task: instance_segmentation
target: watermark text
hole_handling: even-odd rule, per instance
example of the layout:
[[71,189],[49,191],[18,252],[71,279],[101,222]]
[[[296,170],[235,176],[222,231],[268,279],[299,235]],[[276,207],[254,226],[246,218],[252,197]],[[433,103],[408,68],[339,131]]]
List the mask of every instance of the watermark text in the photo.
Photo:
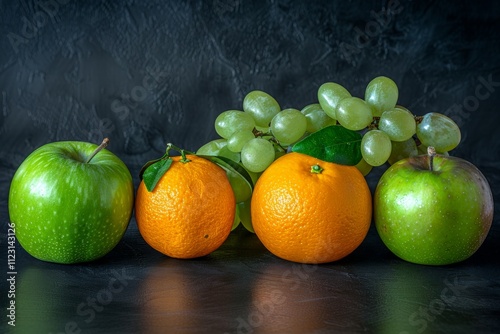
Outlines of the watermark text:
[[7,294],[8,302],[7,312],[8,324],[11,326],[15,326],[16,320],[16,279],[17,275],[16,266],[16,248],[15,227],[15,223],[12,222],[8,224],[7,239],[7,273],[6,271],[8,286],[8,290]]

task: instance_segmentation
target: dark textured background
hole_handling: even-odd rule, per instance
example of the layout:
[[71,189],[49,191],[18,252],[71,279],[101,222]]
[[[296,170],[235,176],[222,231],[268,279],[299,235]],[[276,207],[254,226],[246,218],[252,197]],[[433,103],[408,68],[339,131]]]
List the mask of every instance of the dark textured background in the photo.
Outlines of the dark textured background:
[[[9,183],[17,167],[32,150],[50,141],[67,140],[101,141],[103,136],[111,137],[110,149],[125,161],[138,184],[138,172],[143,162],[162,154],[168,141],[193,151],[216,136],[213,125],[216,116],[226,109],[240,109],[244,95],[255,88],[272,94],[283,107],[300,108],[315,101],[318,86],[332,80],[346,86],[353,95],[362,97],[367,83],[377,75],[389,76],[400,86],[400,102],[419,116],[431,111],[445,113],[460,125],[463,137],[461,145],[451,153],[476,164],[490,182],[497,203],[493,228],[481,251],[464,266],[432,270],[401,263],[386,252],[371,229],[367,241],[349,262],[327,266],[313,272],[317,280],[302,281],[304,300],[317,301],[336,290],[338,301],[322,305],[302,303],[290,294],[287,303],[295,306],[265,319],[264,324],[281,324],[281,329],[308,331],[336,330],[396,332],[400,330],[419,332],[424,330],[407,319],[422,305],[428,307],[446,285],[444,279],[463,279],[471,288],[471,295],[428,321],[425,330],[499,330],[499,259],[500,223],[498,218],[500,139],[498,135],[500,95],[500,2],[490,1],[257,1],[227,0],[201,1],[130,1],[4,0],[0,2],[0,204],[2,254],[6,254],[5,233],[8,220],[7,203]],[[95,265],[66,267],[40,263],[18,249],[19,281],[30,287],[18,293],[27,311],[18,310],[19,322],[34,325],[20,332],[61,332],[68,319],[74,319],[85,331],[96,332],[110,326],[122,332],[174,328],[194,328],[213,322],[213,332],[236,331],[238,315],[252,315],[247,291],[257,293],[264,282],[280,287],[278,278],[292,266],[269,256],[254,237],[239,231],[220,252],[204,260],[181,263],[159,257],[143,244],[133,219],[125,239],[109,257]],[[210,272],[226,293],[218,297],[222,308],[207,309],[199,305],[178,306],[193,323],[188,326],[174,310],[146,311],[145,321],[140,310],[148,309],[148,295],[135,285],[119,297],[122,307],[112,303],[95,321],[87,324],[73,312],[79,301],[97,293],[109,280],[110,268],[130,270],[138,282],[154,267],[153,288],[162,273],[174,273],[170,294],[188,284],[190,296],[208,305],[213,296],[203,296],[195,288]],[[385,167],[379,167],[367,178],[372,190]],[[392,287],[386,292],[376,292],[383,282]],[[330,289],[327,276],[342,287]],[[6,281],[1,280],[3,310]],[[343,274],[351,277],[350,284],[342,283]],[[217,281],[217,273],[233,273]],[[316,326],[299,326],[298,318],[305,324],[320,323]],[[400,304],[387,304],[387,295]],[[350,305],[346,310],[336,307],[337,303]],[[297,312],[307,304],[310,312]],[[181,294],[175,300],[179,305],[185,296]],[[381,284],[368,282],[382,278]],[[396,10],[387,15],[389,7]]]

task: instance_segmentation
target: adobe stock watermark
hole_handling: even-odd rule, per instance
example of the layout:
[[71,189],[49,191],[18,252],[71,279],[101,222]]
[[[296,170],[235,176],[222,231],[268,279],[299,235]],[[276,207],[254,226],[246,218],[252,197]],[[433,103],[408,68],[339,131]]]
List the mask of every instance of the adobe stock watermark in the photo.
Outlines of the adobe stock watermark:
[[458,277],[454,277],[453,282],[451,282],[447,279],[444,280],[445,287],[441,291],[440,295],[429,302],[428,306],[422,306],[408,317],[408,324],[415,329],[411,331],[402,331],[398,334],[423,333],[428,327],[429,323],[433,322],[441,315],[448,310],[452,309],[453,305],[466,289],[466,286],[460,284]]
[[7,101],[7,96],[5,91],[2,91],[2,98],[0,101],[1,105],[0,106],[0,125],[0,135],[2,135],[6,130],[5,123],[4,119],[8,116]]
[[15,327],[16,323],[16,281],[17,277],[16,260],[16,246],[15,227],[15,223],[11,222],[8,223],[7,238],[7,271],[6,271],[8,286],[7,297],[8,301],[7,314],[8,321],[7,322],[9,326]]
[[[272,316],[278,307],[286,302],[290,293],[297,290],[301,285],[305,283],[318,268],[318,263],[323,262],[324,258],[329,258],[330,254],[336,252],[330,247],[336,243],[329,239],[324,239],[318,242],[321,242],[321,251],[317,253],[320,254],[318,258],[312,260],[310,264],[302,264],[296,263],[292,264],[291,268],[284,271],[281,276],[281,282],[288,289],[275,289],[270,292],[270,297],[264,300],[253,303],[254,310],[244,317],[239,316],[235,319],[237,323],[236,330],[236,334],[248,334],[253,333],[255,329],[263,325],[266,318]],[[225,334],[230,334],[226,332]]]
[[[255,309],[245,317],[236,317],[237,326],[235,332],[238,334],[248,334],[253,333],[255,329],[263,325],[265,320],[274,313],[277,307],[284,304],[287,300],[287,292],[281,289],[275,289],[270,291],[269,298],[261,301],[257,301],[253,303]],[[281,282],[288,285],[288,290],[293,291],[297,290],[310,276],[310,274],[317,270],[318,266],[314,264],[293,264],[291,269],[285,270],[281,276]]]
[[147,74],[142,79],[141,85],[136,85],[131,89],[129,94],[123,94],[118,98],[113,100],[110,105],[111,109],[122,121],[129,117],[131,110],[137,109],[140,103],[146,100],[151,94],[161,95],[166,90],[166,86],[158,92],[156,92],[162,81],[168,76],[168,72],[164,71],[160,65],[159,61],[156,59],[151,59],[154,63],[153,66],[147,65],[146,70]]
[[474,94],[469,95],[465,97],[461,103],[455,103],[443,113],[454,119],[457,124],[460,127],[468,120],[472,113],[479,109],[480,103],[490,98],[495,91],[497,87],[500,87],[500,81],[493,81],[493,74],[490,73],[487,77],[479,76],[477,79],[477,83],[475,87]]
[[240,0],[214,0],[213,3],[215,13],[221,18],[227,14],[229,13],[233,13],[237,10],[240,5]]
[[344,42],[340,43],[340,55],[351,65],[355,63],[355,57],[361,53],[363,49],[369,47],[374,39],[388,29],[390,25],[393,21],[396,15],[400,14],[404,8],[398,0],[388,0],[387,6],[382,8],[379,12],[371,11],[369,15],[373,18],[366,23],[363,30],[356,26],[354,29],[353,43],[348,43]]
[[5,91],[2,91],[2,100],[1,98],[2,103],[0,109],[2,112],[2,116],[5,117],[6,117],[8,113],[7,110],[7,96]]
[[322,262],[324,258],[328,258],[330,253],[335,252],[330,246],[335,243],[328,239],[320,240],[322,251],[318,253],[321,258],[313,259],[311,264],[303,264],[295,263],[288,269],[283,272],[281,276],[281,283],[288,288],[286,289],[277,288],[271,291],[268,298],[264,300],[254,301],[253,304],[254,310],[244,317],[240,316],[235,319],[237,323],[235,332],[238,334],[249,334],[254,332],[256,328],[262,326],[268,317],[272,316],[278,307],[288,301],[288,297],[309,279],[314,272],[319,268],[314,262]]
[[22,16],[21,19],[22,25],[21,29],[18,33],[10,32],[7,34],[7,38],[15,53],[17,54],[21,45],[28,43],[36,37],[44,26],[46,26],[50,19],[54,20],[61,7],[69,3],[72,0],[35,0],[34,3],[35,13],[30,17]]
[[[147,65],[146,70],[147,74],[143,77],[140,85],[136,85],[127,93],[121,94],[120,97],[113,100],[110,105],[111,111],[117,116],[120,121],[124,121],[129,118],[132,111],[138,112],[140,104],[146,100],[150,96],[155,95],[159,96],[166,90],[166,86],[157,92],[163,80],[168,77],[168,73],[161,67],[159,61],[153,57],[152,61],[153,65]],[[89,131],[83,131],[87,136],[87,140],[94,142],[102,139],[107,136],[115,130],[115,125],[110,118],[99,118],[95,120],[93,128]]]
[[89,296],[76,307],[76,314],[81,318],[81,322],[77,321],[69,321],[66,323],[62,332],[50,333],[51,334],[78,334],[82,333],[81,323],[90,324],[97,317],[96,313],[99,313],[103,311],[107,305],[111,304],[115,297],[115,295],[120,293],[128,286],[129,282],[135,278],[134,276],[130,276],[122,269],[121,273],[113,269],[111,272],[113,276],[109,279],[107,287],[100,290],[93,296]]

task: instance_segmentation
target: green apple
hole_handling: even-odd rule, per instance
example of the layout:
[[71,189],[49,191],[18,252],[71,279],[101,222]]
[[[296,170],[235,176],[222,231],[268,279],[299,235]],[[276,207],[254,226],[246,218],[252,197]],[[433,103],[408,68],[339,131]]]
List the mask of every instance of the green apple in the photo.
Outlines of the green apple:
[[419,264],[436,265],[444,265],[460,262],[472,256],[479,248],[485,239],[492,224],[494,207],[492,192],[484,175],[471,163],[460,158],[436,154],[431,147],[428,155],[420,155],[401,160],[391,166],[380,178],[374,194],[374,219],[377,231],[383,242],[395,255],[407,261]]
[[34,257],[44,261],[59,263],[75,263],[92,261],[105,255],[113,249],[122,238],[128,226],[132,213],[134,198],[134,189],[131,175],[125,164],[115,155],[104,148],[107,144],[107,139],[99,146],[84,142],[70,141],[49,143],[35,150],[24,160],[13,177],[9,194],[9,214],[17,238],[21,246]]

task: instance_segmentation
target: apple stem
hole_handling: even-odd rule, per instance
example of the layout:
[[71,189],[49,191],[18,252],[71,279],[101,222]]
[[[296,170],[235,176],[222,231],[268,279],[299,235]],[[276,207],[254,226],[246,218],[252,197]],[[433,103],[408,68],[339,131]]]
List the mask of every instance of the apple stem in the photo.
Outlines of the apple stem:
[[93,152],[89,157],[86,162],[87,163],[89,163],[94,157],[94,156],[107,146],[109,144],[109,140],[108,138],[104,138],[102,142]]
[[429,157],[429,170],[432,171],[434,170],[433,161],[435,154],[436,156],[436,151],[434,147],[430,146],[427,148],[427,152]]

